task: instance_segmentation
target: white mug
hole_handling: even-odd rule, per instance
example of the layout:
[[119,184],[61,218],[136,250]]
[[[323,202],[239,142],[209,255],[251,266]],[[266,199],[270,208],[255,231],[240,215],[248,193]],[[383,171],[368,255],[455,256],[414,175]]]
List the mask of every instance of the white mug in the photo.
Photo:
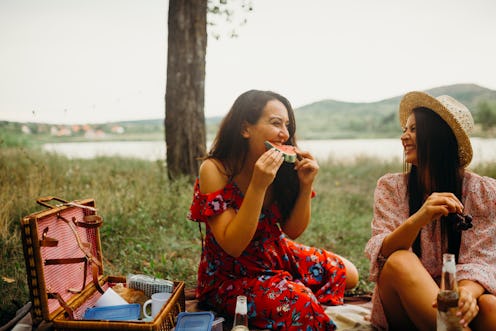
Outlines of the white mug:
[[104,293],[97,301],[95,304],[95,307],[99,307],[112,306],[128,304],[128,302],[124,299],[117,293],[111,288],[109,287]]
[[[164,305],[169,299],[171,297],[172,293],[168,292],[158,292],[160,293],[156,293],[152,294],[151,299],[148,300],[144,303],[143,308],[143,313],[146,318],[155,318],[158,314]],[[150,316],[147,312],[147,306],[150,305],[151,304],[151,314]]]

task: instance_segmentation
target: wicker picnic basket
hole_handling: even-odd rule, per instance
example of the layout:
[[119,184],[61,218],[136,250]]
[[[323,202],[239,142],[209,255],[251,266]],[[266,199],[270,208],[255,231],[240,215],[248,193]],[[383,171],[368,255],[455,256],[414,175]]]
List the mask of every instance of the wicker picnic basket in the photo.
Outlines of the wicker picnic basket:
[[126,321],[82,320],[86,309],[92,307],[104,291],[118,283],[126,284],[126,276],[103,276],[103,258],[99,230],[104,221],[97,213],[93,199],[69,201],[54,197],[44,197],[37,200],[38,204],[42,205],[48,209],[24,217],[21,221],[21,230],[28,282],[32,304],[32,319],[35,326],[42,322],[52,324],[54,330],[133,330],[168,331],[173,329],[178,314],[185,310],[184,282],[175,281],[172,296],[153,321],[132,320]]

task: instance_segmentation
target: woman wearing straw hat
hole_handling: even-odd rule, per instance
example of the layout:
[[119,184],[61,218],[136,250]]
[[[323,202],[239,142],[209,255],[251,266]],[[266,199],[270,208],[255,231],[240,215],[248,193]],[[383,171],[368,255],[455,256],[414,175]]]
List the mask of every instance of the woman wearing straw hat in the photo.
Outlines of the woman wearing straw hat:
[[[472,148],[468,134],[474,125],[469,109],[450,96],[433,97],[423,92],[410,92],[404,96],[400,103],[399,118],[404,131],[401,137],[405,161],[411,168],[403,173],[387,174],[378,180],[374,196],[374,217],[372,223],[372,236],[366,246],[366,253],[371,262],[370,277],[376,284],[373,299],[372,323],[380,329],[405,330],[434,330],[436,323],[436,308],[434,303],[439,289],[443,253],[453,252],[457,259],[456,274],[460,296],[458,312],[462,326],[474,330],[496,330],[496,179],[481,176],[465,170],[472,158]],[[472,227],[462,231],[448,214],[472,215]]]

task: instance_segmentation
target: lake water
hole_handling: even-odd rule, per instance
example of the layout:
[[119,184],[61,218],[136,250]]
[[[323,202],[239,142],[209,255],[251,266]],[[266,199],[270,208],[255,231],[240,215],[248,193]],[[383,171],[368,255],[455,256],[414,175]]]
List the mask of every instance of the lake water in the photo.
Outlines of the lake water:
[[[314,155],[319,161],[324,161],[330,158],[336,160],[343,162],[351,162],[361,157],[373,157],[385,160],[402,160],[402,147],[399,139],[341,139],[337,140],[300,140],[298,143],[300,149],[308,151]],[[99,156],[117,156],[130,157],[148,160],[156,160],[165,159],[165,142],[161,141],[124,141],[120,142],[88,142],[66,143],[56,143],[46,144],[43,146],[44,150],[61,154],[71,158],[93,158]],[[482,162],[496,162],[496,139],[491,139],[471,138],[474,154],[472,165]]]

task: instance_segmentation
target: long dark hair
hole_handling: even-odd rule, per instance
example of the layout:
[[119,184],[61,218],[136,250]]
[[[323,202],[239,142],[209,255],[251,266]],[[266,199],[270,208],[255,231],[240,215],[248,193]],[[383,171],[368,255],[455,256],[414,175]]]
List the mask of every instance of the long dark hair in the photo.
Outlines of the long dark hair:
[[[226,170],[226,176],[232,178],[240,172],[246,160],[249,146],[247,140],[241,135],[243,127],[246,123],[255,124],[260,118],[267,103],[272,100],[277,100],[284,104],[288,113],[289,122],[288,126],[289,138],[284,144],[296,146],[296,140],[295,136],[296,126],[293,108],[288,100],[281,95],[271,91],[250,90],[240,95],[235,101],[228,113],[222,121],[218,132],[213,142],[207,158],[214,158],[220,160],[223,164]],[[295,203],[299,190],[299,183],[297,175],[293,168],[293,165],[283,162],[273,182],[275,202],[277,203],[282,213],[284,220],[288,217]]]
[[[415,108],[413,112],[416,124],[416,138],[417,166],[412,165],[408,179],[408,188],[410,216],[419,210],[428,195],[435,192],[450,192],[456,195],[461,202],[462,196],[463,169],[460,165],[458,151],[458,144],[455,135],[447,123],[435,112],[427,108]],[[449,252],[458,255],[461,238],[461,233],[455,229],[455,222],[450,222],[443,217],[441,223],[443,253]],[[421,257],[420,232],[412,245],[412,250]]]

